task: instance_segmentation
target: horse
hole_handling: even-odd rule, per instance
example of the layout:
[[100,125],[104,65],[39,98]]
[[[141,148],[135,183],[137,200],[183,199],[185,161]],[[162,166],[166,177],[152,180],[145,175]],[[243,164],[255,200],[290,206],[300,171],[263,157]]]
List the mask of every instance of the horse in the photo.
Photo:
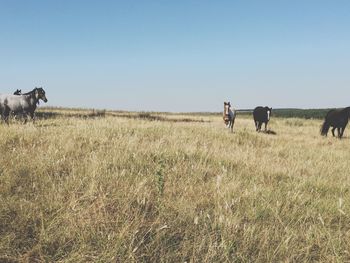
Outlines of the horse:
[[235,121],[236,113],[235,109],[232,109],[231,106],[230,102],[224,102],[224,106],[223,117],[224,122],[227,128],[229,128],[233,133],[233,126]]
[[18,89],[12,94],[15,95],[22,95],[22,91],[19,89]]
[[262,123],[265,123],[265,133],[267,130],[267,126],[272,112],[272,108],[266,107],[268,106],[264,107],[259,106],[255,108],[253,112],[254,121],[257,133],[258,132],[262,131],[261,130]]
[[348,108],[340,109],[336,109],[330,110],[327,114],[325,118],[325,120],[321,127],[321,135],[323,136],[327,136],[330,127],[334,127],[332,129],[332,134],[334,138],[335,136],[335,129],[337,129],[338,134],[338,138],[342,139],[344,132],[344,131],[348,123],[348,121],[350,117],[350,107],[346,107]]
[[42,87],[38,88],[36,87],[30,92],[24,94],[18,95],[0,94],[0,106],[1,116],[4,121],[9,125],[9,117],[10,113],[18,114],[22,114],[26,117],[24,123],[28,122],[27,121],[27,115],[29,114],[34,123],[35,121],[35,111],[40,100],[43,100],[46,104],[47,100],[44,89]]

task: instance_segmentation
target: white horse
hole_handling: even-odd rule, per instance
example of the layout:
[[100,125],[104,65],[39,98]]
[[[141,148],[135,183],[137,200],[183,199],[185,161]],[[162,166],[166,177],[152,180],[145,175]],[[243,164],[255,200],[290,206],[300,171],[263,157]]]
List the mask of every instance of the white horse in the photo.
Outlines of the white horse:
[[35,114],[34,114],[40,99],[46,103],[48,101],[46,97],[45,92],[43,88],[35,88],[30,92],[20,95],[0,94],[0,106],[1,116],[4,121],[9,125],[9,117],[10,113],[16,114],[23,114],[25,117],[25,124],[27,121],[27,115],[29,114],[34,123]]
[[235,109],[232,108],[230,102],[224,102],[224,107],[223,118],[227,128],[229,128],[233,133],[233,126],[235,121],[236,113]]

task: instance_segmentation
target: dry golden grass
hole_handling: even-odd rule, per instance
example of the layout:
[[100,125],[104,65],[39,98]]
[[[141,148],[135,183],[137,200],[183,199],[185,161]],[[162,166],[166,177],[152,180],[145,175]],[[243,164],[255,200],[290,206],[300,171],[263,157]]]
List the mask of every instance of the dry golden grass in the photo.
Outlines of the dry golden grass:
[[104,118],[86,118],[62,117],[38,121],[35,125],[14,123],[9,126],[0,125],[0,262],[295,262],[311,261],[334,262],[350,261],[350,178],[350,141],[348,136],[343,139],[323,138],[319,135],[320,121],[295,119],[273,119],[270,126],[278,135],[257,134],[252,119],[238,116],[233,134],[224,129],[221,117],[207,116],[194,117],[208,122],[172,122],[107,116]]

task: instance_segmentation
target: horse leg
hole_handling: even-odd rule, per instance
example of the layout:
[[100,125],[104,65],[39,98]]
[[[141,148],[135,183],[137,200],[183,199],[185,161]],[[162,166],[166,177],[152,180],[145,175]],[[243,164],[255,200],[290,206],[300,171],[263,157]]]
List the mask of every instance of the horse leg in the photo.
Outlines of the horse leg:
[[333,127],[332,132],[333,137],[335,137],[335,132],[334,134],[336,127]]
[[4,122],[5,122],[5,118],[3,110],[1,113],[1,121]]
[[20,114],[21,114],[21,121],[23,121],[22,124],[26,124],[27,122],[27,112],[23,110]]
[[35,123],[35,113],[34,112],[30,112],[30,116],[33,122],[34,125]]
[[341,138],[341,128],[339,127],[337,127],[338,138]]
[[230,129],[231,127],[231,132],[233,132],[233,128],[235,119],[232,119],[231,122]]
[[265,132],[267,132],[267,122],[265,122]]
[[0,111],[1,110],[0,112],[1,116],[1,120],[3,123],[4,119],[4,111],[1,107]]
[[26,113],[23,113],[23,117],[24,119],[23,124],[26,124],[28,120],[28,117]]
[[344,134],[345,127],[342,127],[341,130],[341,137],[343,137],[343,132]]
[[9,121],[10,109],[7,107],[6,107],[3,112],[3,118],[6,124],[9,125]]

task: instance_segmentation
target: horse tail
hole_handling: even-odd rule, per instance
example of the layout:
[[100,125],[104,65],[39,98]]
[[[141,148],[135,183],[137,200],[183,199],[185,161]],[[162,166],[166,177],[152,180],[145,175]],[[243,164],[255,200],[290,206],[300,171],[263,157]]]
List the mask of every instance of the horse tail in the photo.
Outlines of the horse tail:
[[330,126],[327,121],[328,120],[325,120],[321,127],[321,135],[323,136],[327,136],[328,131],[330,127]]

